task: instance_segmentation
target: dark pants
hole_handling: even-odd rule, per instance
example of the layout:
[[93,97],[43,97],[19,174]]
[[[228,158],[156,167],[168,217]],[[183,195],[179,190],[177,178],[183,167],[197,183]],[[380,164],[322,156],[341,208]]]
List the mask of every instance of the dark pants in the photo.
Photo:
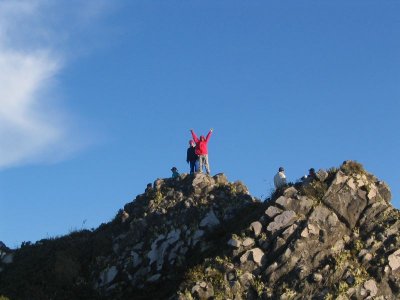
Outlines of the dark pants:
[[194,172],[198,172],[198,160],[194,161],[191,161],[189,162],[190,166],[190,174],[193,174]]

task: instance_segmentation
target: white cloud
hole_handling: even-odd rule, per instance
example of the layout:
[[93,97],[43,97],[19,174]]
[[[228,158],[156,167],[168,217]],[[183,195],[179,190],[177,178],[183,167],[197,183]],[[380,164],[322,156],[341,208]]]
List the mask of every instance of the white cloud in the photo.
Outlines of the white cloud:
[[[33,0],[23,1],[0,1],[0,169],[32,162],[47,162],[60,159],[80,148],[80,144],[68,121],[71,117],[59,105],[59,99],[56,99],[56,80],[62,69],[67,53],[61,49],[60,45],[64,42],[65,37],[74,33],[66,31],[56,30],[54,25],[66,25],[57,20],[57,11],[61,19],[65,21],[64,10],[60,7],[55,7],[48,1]],[[77,5],[76,10],[76,18],[87,19]],[[88,11],[89,19],[92,12]]]

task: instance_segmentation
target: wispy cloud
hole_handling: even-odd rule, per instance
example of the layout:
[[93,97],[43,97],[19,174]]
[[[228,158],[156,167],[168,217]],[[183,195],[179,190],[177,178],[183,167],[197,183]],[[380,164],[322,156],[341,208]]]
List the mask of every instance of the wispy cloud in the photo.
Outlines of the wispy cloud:
[[[33,0],[26,1],[0,1],[0,169],[32,162],[46,162],[60,159],[82,147],[77,139],[77,135],[73,131],[68,120],[72,118],[59,104],[60,99],[56,99],[57,77],[63,69],[68,54],[60,47],[70,32],[55,32],[54,22],[57,18],[57,10],[61,18],[65,18],[64,12],[47,1]],[[87,18],[94,18],[100,13],[86,5],[84,9],[80,9],[77,4],[75,17],[87,23]],[[51,10],[53,18],[45,18]],[[83,14],[86,8],[87,14]]]

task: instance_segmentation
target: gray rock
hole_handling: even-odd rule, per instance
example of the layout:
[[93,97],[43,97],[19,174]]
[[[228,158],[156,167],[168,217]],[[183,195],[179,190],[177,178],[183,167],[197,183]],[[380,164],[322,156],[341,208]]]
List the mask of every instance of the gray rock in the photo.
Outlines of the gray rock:
[[330,208],[343,219],[345,220],[350,229],[354,228],[361,214],[367,205],[368,204],[367,200],[363,198],[352,188],[346,182],[350,179],[339,171],[336,176],[333,183],[329,188],[322,200],[324,204]]
[[393,254],[389,255],[388,259],[390,268],[394,271],[398,269],[400,266],[400,249],[396,251]]
[[207,191],[211,191],[213,189],[214,185],[214,179],[211,177],[205,174],[201,173],[196,173],[192,182],[192,185],[196,192],[199,192],[204,189],[207,188]]
[[246,238],[242,243],[242,246],[245,247],[252,247],[255,243],[254,239],[250,238]]
[[101,272],[100,275],[99,287],[103,287],[109,284],[114,280],[118,273],[117,267],[116,266],[112,266],[112,267],[106,269]]
[[240,284],[246,289],[248,289],[250,287],[254,280],[254,275],[248,272],[246,272],[240,276],[239,279]]
[[201,221],[199,225],[199,227],[204,228],[212,228],[218,226],[220,223],[219,219],[217,217],[212,209],[207,213],[207,214]]
[[378,181],[376,184],[377,187],[380,195],[385,201],[390,202],[391,200],[392,194],[391,196],[391,191],[389,187],[386,183],[382,181]]
[[258,221],[256,221],[250,224],[250,230],[255,234],[253,235],[257,237],[261,232],[262,230],[262,224]]
[[216,184],[222,185],[226,185],[228,182],[228,180],[224,173],[220,173],[213,176],[213,178]]
[[321,282],[323,278],[323,276],[319,273],[314,273],[313,276],[313,281],[319,283],[317,282]]
[[243,264],[250,260],[257,264],[258,266],[262,266],[265,262],[265,256],[263,251],[259,248],[255,248],[245,252],[240,258],[240,262]]
[[232,238],[228,241],[228,245],[233,247],[235,248],[239,248],[241,245],[242,244],[241,241],[233,238]]
[[267,230],[273,233],[279,230],[289,226],[297,219],[297,214],[293,211],[284,211],[284,212],[274,218],[274,221],[269,224],[267,228]]
[[377,295],[378,291],[378,289],[375,280],[371,279],[367,281],[366,281],[363,286],[368,292],[369,294],[369,296],[373,297]]
[[371,184],[370,189],[367,195],[367,196],[369,200],[374,200],[378,194],[378,189],[374,186],[376,185],[372,185]]
[[263,265],[265,261],[264,260],[265,256],[263,251],[259,248],[255,248],[249,251],[251,251],[252,260],[259,266],[261,266]]
[[373,257],[371,253],[367,253],[363,256],[362,261],[364,264],[365,264],[372,260]]
[[247,194],[248,196],[249,192],[246,186],[239,180],[234,182],[234,188],[235,186],[236,193],[243,194]]
[[275,262],[273,263],[269,266],[267,268],[265,272],[266,275],[268,275],[272,273],[276,270],[277,270],[278,266],[278,264],[279,263]]
[[156,190],[160,190],[161,186],[165,185],[164,184],[164,180],[162,179],[159,179],[155,180],[155,181],[153,185]]
[[285,190],[283,193],[284,196],[289,198],[291,197],[295,197],[293,196],[297,195],[298,191],[297,192],[296,188],[292,187],[290,187],[286,189]]
[[147,282],[153,283],[157,281],[161,278],[161,274],[155,274],[153,275],[147,279]]
[[161,270],[164,263],[164,259],[167,255],[167,250],[170,246],[174,244],[179,240],[181,231],[180,229],[175,229],[171,231],[170,231],[167,236],[163,235],[158,236],[151,246],[151,251],[146,255],[149,259],[149,265],[153,264],[155,261],[158,272],[159,271]]
[[282,234],[282,238],[286,240],[287,239],[294,233],[298,226],[299,225],[293,224],[292,225],[288,227],[288,228],[284,230]]
[[[194,285],[191,291],[193,295],[195,295],[196,298],[201,299],[210,299],[214,297],[214,292],[213,287],[211,283],[206,283],[206,284],[205,288],[202,287],[204,284],[203,285],[201,281],[199,284]],[[201,284],[202,286],[199,285]]]
[[273,218],[277,215],[283,212],[282,211],[282,210],[274,206],[270,206],[265,212],[265,213],[268,217],[272,219]]
[[313,201],[303,196],[298,199],[289,198],[282,196],[276,200],[276,203],[280,205],[286,209],[287,210],[291,210],[295,211],[299,214],[303,214],[304,215],[308,214],[311,209],[313,206]]
[[320,169],[316,174],[317,178],[322,182],[323,182],[327,179],[328,175],[328,171],[327,173],[324,169]]
[[275,251],[280,248],[286,244],[286,239],[279,237],[277,237],[274,242],[273,246],[273,250]]
[[204,235],[206,231],[199,229],[195,231],[193,235],[191,244],[194,245],[196,245]]
[[292,199],[284,196],[280,196],[276,201],[276,204],[278,204],[286,209],[288,208],[286,207],[289,207],[292,201]]
[[142,262],[142,260],[137,252],[133,251],[131,251],[132,261],[134,269],[135,268],[139,266]]
[[309,231],[307,227],[303,229],[300,235],[302,236],[300,237],[307,238],[309,237]]
[[5,254],[2,259],[2,261],[1,259],[2,263],[6,264],[10,264],[13,263],[14,257],[14,253],[7,253],[9,254]]
[[312,225],[314,224],[308,223],[306,228],[305,228],[301,234],[304,237],[308,237],[310,235],[319,235],[319,229],[317,225]]
[[168,240],[169,244],[173,244],[179,240],[180,238],[181,230],[179,229],[173,229],[175,230],[171,230],[168,234],[166,239]]
[[168,259],[169,263],[172,264],[174,263],[179,254],[179,252],[183,247],[184,243],[183,241],[179,241],[169,252]]

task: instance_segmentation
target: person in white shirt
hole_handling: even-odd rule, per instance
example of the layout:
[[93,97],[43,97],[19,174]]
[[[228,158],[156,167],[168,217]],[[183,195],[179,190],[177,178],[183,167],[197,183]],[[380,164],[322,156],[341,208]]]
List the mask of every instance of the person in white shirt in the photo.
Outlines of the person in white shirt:
[[284,168],[282,167],[280,167],[278,172],[274,177],[274,184],[276,189],[280,188],[286,185],[287,184],[286,179],[286,175],[284,173]]

